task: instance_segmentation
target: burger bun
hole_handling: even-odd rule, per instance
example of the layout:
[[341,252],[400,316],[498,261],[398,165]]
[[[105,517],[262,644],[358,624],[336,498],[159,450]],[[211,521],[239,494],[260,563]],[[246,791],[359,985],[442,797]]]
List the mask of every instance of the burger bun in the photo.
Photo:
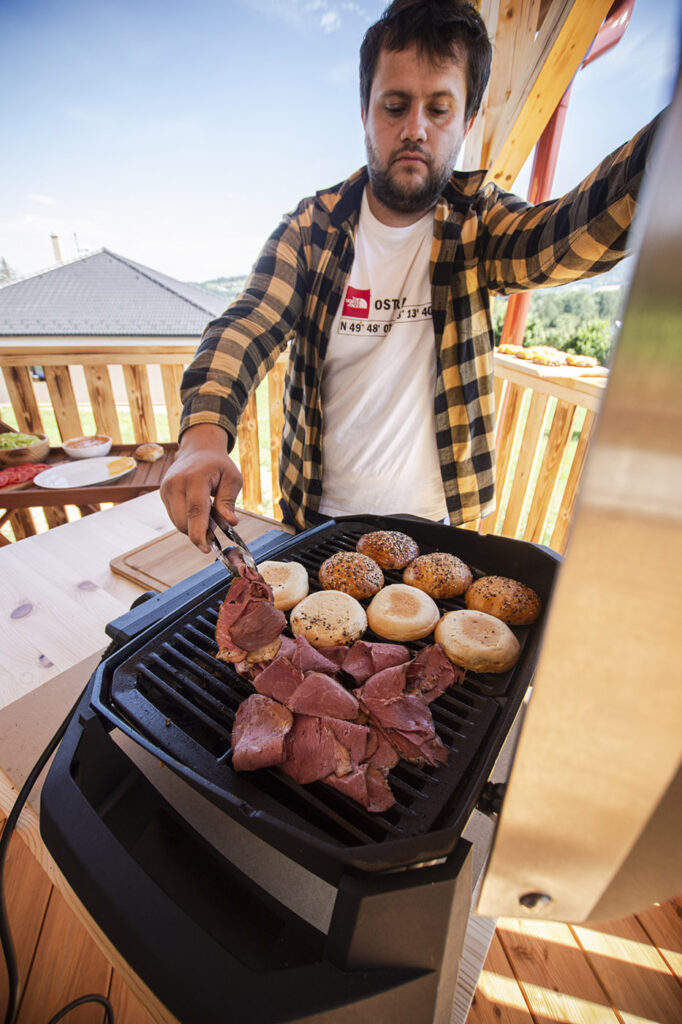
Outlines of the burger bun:
[[273,591],[274,604],[277,609],[284,611],[290,610],[307,596],[309,591],[309,583],[307,570],[301,563],[284,561],[264,561],[257,566],[260,574]]
[[402,578],[404,583],[419,589],[436,599],[447,599],[463,594],[472,582],[472,574],[468,566],[455,555],[444,552],[434,552],[417,556],[404,570]]
[[435,628],[434,639],[443,649],[450,661],[459,666],[477,673],[504,673],[515,664],[520,654],[520,645],[514,633],[500,619],[480,611],[464,609],[445,613]]
[[393,584],[383,588],[374,596],[367,609],[367,616],[370,629],[379,636],[387,640],[404,642],[422,638],[431,633],[439,620],[440,614],[438,607],[430,596],[419,589],[403,584]]
[[485,612],[496,617],[509,625],[521,626],[533,623],[539,616],[541,609],[541,602],[537,593],[526,585],[516,580],[500,576],[490,575],[479,578],[468,589],[465,597],[467,608]]
[[304,636],[312,646],[317,648],[351,644],[362,636],[367,627],[367,618],[364,608],[357,600],[346,593],[335,590],[322,590],[310,594],[294,607],[290,615],[290,626],[294,636]]

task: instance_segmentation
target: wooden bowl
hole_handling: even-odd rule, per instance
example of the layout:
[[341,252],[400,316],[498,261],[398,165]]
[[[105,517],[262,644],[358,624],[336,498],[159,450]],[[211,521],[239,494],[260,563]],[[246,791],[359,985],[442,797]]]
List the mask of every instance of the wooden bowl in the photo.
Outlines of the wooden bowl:
[[35,435],[39,440],[28,446],[19,448],[9,449],[0,449],[0,466],[13,466],[26,463],[38,463],[44,461],[49,451],[50,443],[48,436],[36,432]]

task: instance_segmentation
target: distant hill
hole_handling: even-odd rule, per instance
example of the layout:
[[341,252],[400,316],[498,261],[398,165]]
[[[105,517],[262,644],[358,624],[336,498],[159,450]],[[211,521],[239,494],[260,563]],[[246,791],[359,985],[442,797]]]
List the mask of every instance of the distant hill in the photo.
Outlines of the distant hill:
[[248,275],[239,275],[241,276],[221,277],[199,283],[205,288],[225,296],[226,301],[230,302],[236,298],[242,292]]
[[[628,257],[609,272],[597,276],[560,287],[557,291],[568,291],[572,289],[588,289],[592,291],[608,288],[620,288],[627,287],[634,269],[634,257]],[[195,282],[210,290],[224,295],[227,301],[231,301],[238,297],[244,287],[248,274],[229,277],[219,277],[205,282]]]

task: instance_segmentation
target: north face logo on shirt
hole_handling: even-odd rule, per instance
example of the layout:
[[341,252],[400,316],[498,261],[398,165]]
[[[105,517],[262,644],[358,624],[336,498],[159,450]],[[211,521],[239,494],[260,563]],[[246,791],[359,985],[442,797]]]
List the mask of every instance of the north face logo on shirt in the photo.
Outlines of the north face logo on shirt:
[[368,319],[369,316],[370,302],[370,289],[365,290],[355,288],[349,285],[347,289],[342,312],[342,316]]

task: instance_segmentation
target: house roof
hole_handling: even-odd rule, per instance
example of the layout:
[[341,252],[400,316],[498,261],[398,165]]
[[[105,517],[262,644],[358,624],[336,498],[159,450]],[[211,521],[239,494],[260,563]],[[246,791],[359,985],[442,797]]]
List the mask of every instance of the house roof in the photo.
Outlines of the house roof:
[[0,286],[0,337],[48,335],[53,336],[200,336],[208,321],[222,314],[227,304],[225,297],[198,285],[181,282],[103,248],[96,252],[29,277]]

